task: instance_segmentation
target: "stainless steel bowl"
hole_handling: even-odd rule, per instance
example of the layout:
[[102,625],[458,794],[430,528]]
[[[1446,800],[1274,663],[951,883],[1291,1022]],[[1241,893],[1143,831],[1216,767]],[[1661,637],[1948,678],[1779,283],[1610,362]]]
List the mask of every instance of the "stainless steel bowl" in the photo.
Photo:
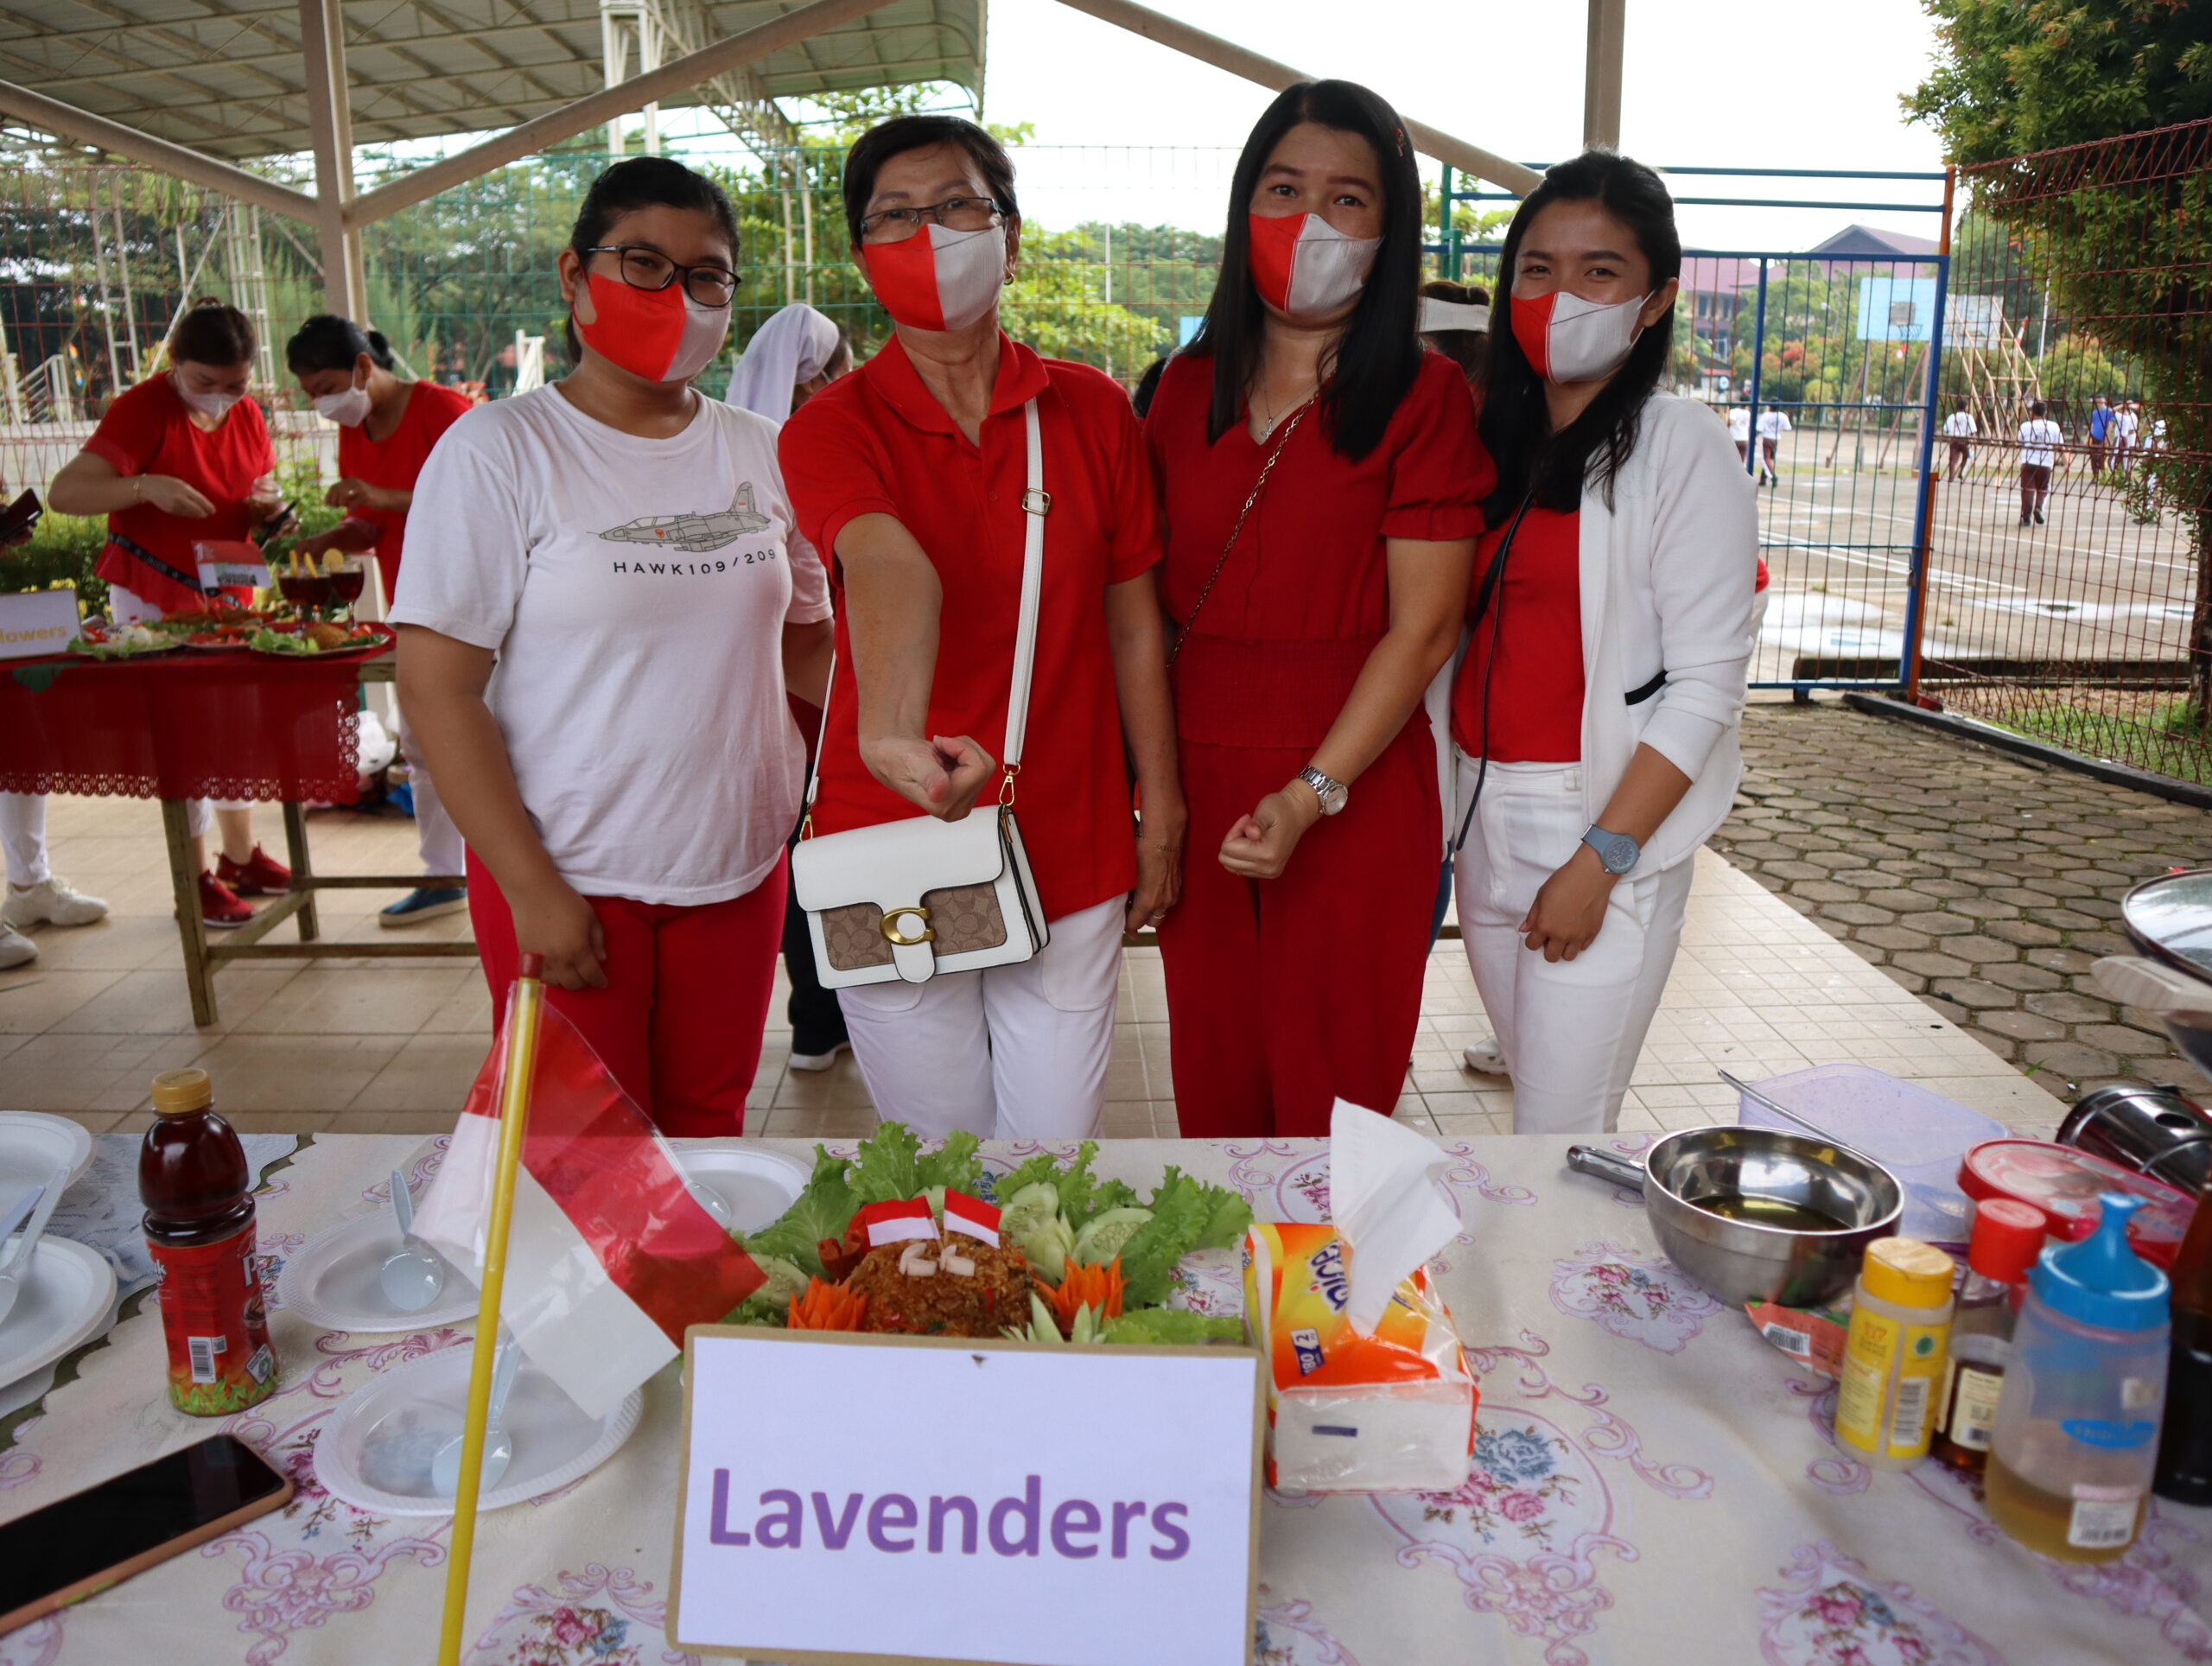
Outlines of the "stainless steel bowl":
[[1903,1188],[1885,1167],[1844,1146],[1798,1133],[1760,1127],[1719,1125],[1667,1134],[1645,1154],[1643,1163],[1586,1145],[1569,1149],[1569,1166],[1642,1192],[1658,1243],[1670,1259],[1714,1296],[1733,1306],[1769,1300],[1789,1307],[1817,1307],[1841,1294],[1856,1277],[1867,1245],[1895,1233],[1903,1209]]

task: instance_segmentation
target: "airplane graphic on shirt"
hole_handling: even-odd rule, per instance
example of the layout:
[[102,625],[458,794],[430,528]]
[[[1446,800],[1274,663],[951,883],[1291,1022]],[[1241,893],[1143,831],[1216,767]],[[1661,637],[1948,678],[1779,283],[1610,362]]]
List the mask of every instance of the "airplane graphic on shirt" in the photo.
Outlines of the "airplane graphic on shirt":
[[722,548],[744,537],[768,530],[772,521],[754,509],[753,482],[741,482],[728,509],[718,512],[645,517],[597,534],[604,541],[671,547],[696,554]]

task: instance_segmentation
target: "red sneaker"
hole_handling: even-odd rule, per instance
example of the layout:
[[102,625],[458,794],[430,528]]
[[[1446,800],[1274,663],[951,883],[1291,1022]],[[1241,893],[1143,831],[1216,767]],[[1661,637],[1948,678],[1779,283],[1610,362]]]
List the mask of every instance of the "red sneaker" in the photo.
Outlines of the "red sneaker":
[[200,913],[205,925],[218,928],[235,928],[252,919],[255,912],[223,879],[203,871],[198,877]]
[[291,874],[287,868],[267,855],[257,843],[248,861],[242,864],[233,862],[225,855],[219,855],[215,878],[241,897],[280,893],[290,889]]

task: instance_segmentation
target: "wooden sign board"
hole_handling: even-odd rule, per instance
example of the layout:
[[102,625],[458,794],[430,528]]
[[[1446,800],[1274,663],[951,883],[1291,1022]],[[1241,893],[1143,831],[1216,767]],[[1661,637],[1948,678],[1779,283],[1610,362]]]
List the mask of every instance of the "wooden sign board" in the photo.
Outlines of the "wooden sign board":
[[76,592],[72,587],[0,595],[0,659],[22,658],[62,653],[80,629]]
[[964,1666],[1248,1666],[1255,1633],[1263,1394],[1262,1358],[1248,1348],[1092,1346],[701,1326],[687,1333],[683,1453],[667,1637],[677,1650],[817,1666],[905,1662]]

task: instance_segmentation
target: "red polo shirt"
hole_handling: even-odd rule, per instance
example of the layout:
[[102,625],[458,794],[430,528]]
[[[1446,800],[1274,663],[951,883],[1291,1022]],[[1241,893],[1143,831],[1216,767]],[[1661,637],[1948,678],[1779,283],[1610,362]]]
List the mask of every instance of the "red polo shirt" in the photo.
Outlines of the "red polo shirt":
[[828,709],[814,827],[823,834],[910,817],[921,812],[873,779],[858,756],[856,709],[836,537],[851,519],[869,512],[895,516],[930,556],[944,589],[928,733],[971,736],[996,759],[1002,756],[1025,542],[1026,402],[1039,401],[1045,490],[1051,494],[1033,677],[1016,808],[1048,921],[1127,893],[1135,878],[1131,804],[1103,607],[1104,588],[1143,575],[1161,556],[1148,467],[1137,421],[1121,387],[1094,368],[1047,359],[1001,334],[1000,368],[977,446],[969,442],[925,385],[896,338],[863,366],[810,398],[783,428],[779,456],[803,534],[828,556],[837,599],[837,664]]
[[[473,406],[467,395],[455,389],[418,379],[412,384],[397,425],[382,442],[369,437],[365,426],[341,426],[338,438],[338,466],[340,477],[357,478],[372,486],[412,492],[423,467],[439,436]],[[370,525],[378,534],[374,551],[382,575],[387,605],[395,595],[408,511],[390,512],[355,507],[346,518]]]

